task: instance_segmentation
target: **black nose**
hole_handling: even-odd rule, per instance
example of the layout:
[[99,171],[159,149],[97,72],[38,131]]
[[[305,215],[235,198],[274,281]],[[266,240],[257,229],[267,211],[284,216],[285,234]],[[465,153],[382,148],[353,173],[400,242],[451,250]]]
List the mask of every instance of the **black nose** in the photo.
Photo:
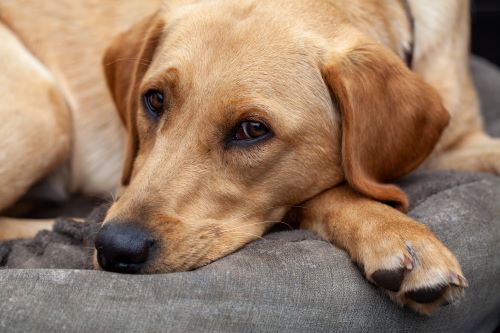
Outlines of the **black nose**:
[[154,243],[149,233],[145,230],[131,223],[117,223],[109,222],[104,225],[98,233],[95,242],[95,246],[97,250],[97,259],[99,264],[104,270],[125,273],[137,273],[144,265],[147,261]]

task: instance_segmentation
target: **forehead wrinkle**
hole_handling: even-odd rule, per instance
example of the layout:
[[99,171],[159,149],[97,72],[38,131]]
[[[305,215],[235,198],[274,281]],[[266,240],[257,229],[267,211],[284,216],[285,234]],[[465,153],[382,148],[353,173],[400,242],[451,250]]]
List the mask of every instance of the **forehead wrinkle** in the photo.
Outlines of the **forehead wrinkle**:
[[[191,58],[201,51],[205,60],[210,56],[212,62],[218,58],[226,63],[228,59],[225,55],[230,54],[237,55],[246,44],[254,52],[258,42],[266,41],[258,46],[264,53],[268,51],[267,43],[282,43],[285,48],[290,40],[281,38],[293,27],[285,27],[291,23],[274,15],[263,10],[245,10],[244,18],[240,13],[241,9],[230,2],[219,5],[215,2],[203,2],[197,5],[191,5],[176,12],[168,27],[167,41],[170,49],[183,49],[189,53],[188,57]],[[196,10],[196,16],[191,12]],[[215,49],[217,52],[207,52]],[[266,7],[260,4],[261,7]]]
[[[261,66],[254,66],[260,63],[273,63],[273,58],[283,55],[292,55],[297,52],[297,46],[303,42],[295,39],[293,31],[297,31],[297,21],[294,24],[267,11],[264,4],[260,3],[256,9],[251,0],[241,14],[241,2],[237,7],[229,1],[219,5],[215,2],[202,2],[195,5],[191,4],[174,11],[173,19],[167,20],[168,24],[166,28],[165,39],[162,46],[162,62],[174,59],[183,64],[190,63],[194,68],[195,75],[201,73],[205,75],[213,73],[212,66],[225,68],[233,70],[241,66],[247,71]],[[219,69],[215,72],[220,75],[225,73]],[[272,49],[280,49],[279,55]],[[193,10],[198,15],[192,15]],[[275,68],[270,72],[277,72]],[[220,15],[222,10],[225,15]],[[300,54],[299,59],[304,57]]]

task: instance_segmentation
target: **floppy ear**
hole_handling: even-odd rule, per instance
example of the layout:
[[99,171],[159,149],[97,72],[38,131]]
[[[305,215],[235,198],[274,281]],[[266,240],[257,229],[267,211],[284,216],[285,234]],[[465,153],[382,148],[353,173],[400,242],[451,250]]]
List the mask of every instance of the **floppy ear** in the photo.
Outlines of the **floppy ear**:
[[138,91],[139,85],[153,58],[155,50],[159,42],[165,23],[160,17],[159,12],[147,17],[135,24],[132,28],[116,37],[106,51],[103,59],[103,63],[106,80],[116,107],[121,119],[127,128],[128,134],[128,140],[125,157],[124,166],[122,177],[122,183],[126,186],[129,182],[131,177],[133,166],[139,147],[139,139],[137,133],[136,117],[138,106]]
[[341,114],[342,122],[342,159],[346,180],[356,190],[374,199],[385,202],[403,211],[407,210],[409,204],[405,193],[396,186],[387,183],[414,170],[433,150],[449,120],[449,114],[443,107],[441,99],[435,90],[414,73],[409,70],[397,56],[379,44],[365,43],[353,47],[340,53],[329,56],[322,72]]

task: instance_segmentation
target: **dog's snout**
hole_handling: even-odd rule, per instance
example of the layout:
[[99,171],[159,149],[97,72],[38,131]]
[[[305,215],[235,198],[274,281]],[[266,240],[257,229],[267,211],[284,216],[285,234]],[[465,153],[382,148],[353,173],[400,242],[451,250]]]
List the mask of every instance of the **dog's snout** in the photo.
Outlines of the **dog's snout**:
[[154,242],[148,231],[133,224],[129,223],[123,223],[111,222],[104,225],[99,232],[95,241],[95,246],[97,250],[97,259],[99,264],[104,270],[125,273],[137,273],[144,265],[148,260]]

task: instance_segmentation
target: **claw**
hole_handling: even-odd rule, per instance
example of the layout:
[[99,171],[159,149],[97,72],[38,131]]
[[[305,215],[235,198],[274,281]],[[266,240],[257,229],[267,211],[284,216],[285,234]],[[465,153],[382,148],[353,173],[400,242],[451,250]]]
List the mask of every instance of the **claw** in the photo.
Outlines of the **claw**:
[[459,279],[461,283],[461,286],[464,288],[470,287],[469,286],[468,280],[464,277],[459,275]]
[[453,272],[452,272],[450,276],[450,283],[455,286],[463,288],[467,288],[469,286],[468,282],[466,278]]
[[408,270],[412,270],[413,268],[413,259],[410,257],[405,255],[403,261],[402,259],[401,265]]

